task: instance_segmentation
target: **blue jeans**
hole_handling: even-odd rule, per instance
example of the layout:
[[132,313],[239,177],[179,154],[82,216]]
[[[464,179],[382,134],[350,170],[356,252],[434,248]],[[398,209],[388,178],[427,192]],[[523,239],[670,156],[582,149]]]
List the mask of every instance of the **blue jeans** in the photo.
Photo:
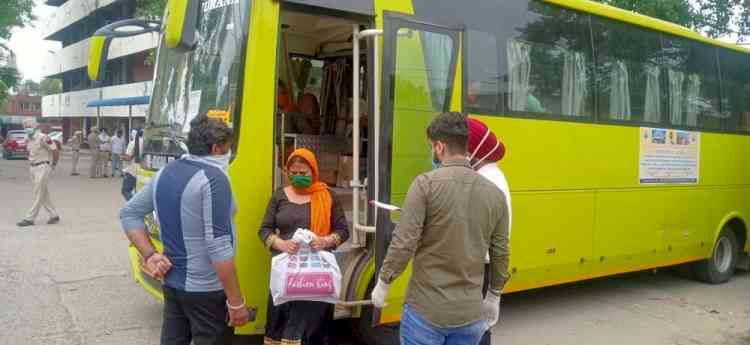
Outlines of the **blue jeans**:
[[408,305],[404,305],[404,309],[400,325],[400,339],[402,345],[476,345],[478,344],[487,328],[486,320],[481,320],[471,324],[464,326],[452,328],[442,328],[435,326],[421,316]]
[[119,172],[122,176],[121,163],[121,158],[119,154],[112,153],[112,172],[111,176],[114,177],[116,172]]

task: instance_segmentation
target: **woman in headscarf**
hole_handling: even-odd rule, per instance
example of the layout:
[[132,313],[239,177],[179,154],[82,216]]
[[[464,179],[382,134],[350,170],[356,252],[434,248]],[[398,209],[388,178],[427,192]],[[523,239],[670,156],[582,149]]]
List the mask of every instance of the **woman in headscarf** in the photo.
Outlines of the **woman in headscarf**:
[[[348,239],[349,233],[347,223],[343,209],[326,184],[320,181],[316,156],[308,149],[296,149],[288,158],[285,171],[290,184],[274,192],[270,201],[259,232],[259,237],[274,256],[283,252],[293,254],[299,250],[299,244],[291,240],[297,228],[308,229],[316,234],[316,238],[311,244],[312,250],[332,250]],[[333,317],[334,305],[322,302],[300,301],[288,302],[275,307],[269,294],[265,344],[273,345],[280,344],[330,344],[329,330]]]

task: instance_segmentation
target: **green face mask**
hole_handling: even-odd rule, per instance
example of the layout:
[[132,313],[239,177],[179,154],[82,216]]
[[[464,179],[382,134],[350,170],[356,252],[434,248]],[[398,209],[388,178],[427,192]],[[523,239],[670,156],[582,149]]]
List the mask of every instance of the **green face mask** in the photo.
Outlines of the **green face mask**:
[[290,177],[290,181],[293,187],[300,189],[309,188],[312,184],[312,177],[310,176],[298,176],[294,175]]

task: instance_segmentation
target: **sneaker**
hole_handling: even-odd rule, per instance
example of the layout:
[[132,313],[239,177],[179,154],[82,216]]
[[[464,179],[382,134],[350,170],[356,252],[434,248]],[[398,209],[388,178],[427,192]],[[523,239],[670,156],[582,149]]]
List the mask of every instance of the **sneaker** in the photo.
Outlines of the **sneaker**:
[[56,224],[60,222],[60,217],[58,216],[54,216],[56,217],[52,217],[48,220],[47,224]]
[[18,228],[19,227],[24,227],[33,226],[35,222],[27,220],[23,220],[17,223]]

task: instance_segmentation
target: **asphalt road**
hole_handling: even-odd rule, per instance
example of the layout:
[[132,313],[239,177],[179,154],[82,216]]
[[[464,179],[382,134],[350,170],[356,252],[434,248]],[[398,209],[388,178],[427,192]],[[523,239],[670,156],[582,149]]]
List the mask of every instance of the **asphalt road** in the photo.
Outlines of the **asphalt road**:
[[[27,161],[0,161],[0,345],[62,345],[85,344],[140,345],[159,344],[161,306],[130,279],[125,240],[117,221],[117,213],[123,202],[119,193],[120,179],[90,179],[84,176],[70,177],[67,161],[55,172],[51,186],[52,198],[62,218],[61,224],[18,229],[15,225],[31,202]],[[689,345],[750,344],[750,273],[740,272],[728,285],[712,286],[686,279],[666,269],[656,274],[646,272],[503,296],[501,322],[494,331],[493,344],[542,345],[631,345]],[[43,210],[37,223],[47,222]],[[88,160],[82,159],[82,171],[86,171]]]

